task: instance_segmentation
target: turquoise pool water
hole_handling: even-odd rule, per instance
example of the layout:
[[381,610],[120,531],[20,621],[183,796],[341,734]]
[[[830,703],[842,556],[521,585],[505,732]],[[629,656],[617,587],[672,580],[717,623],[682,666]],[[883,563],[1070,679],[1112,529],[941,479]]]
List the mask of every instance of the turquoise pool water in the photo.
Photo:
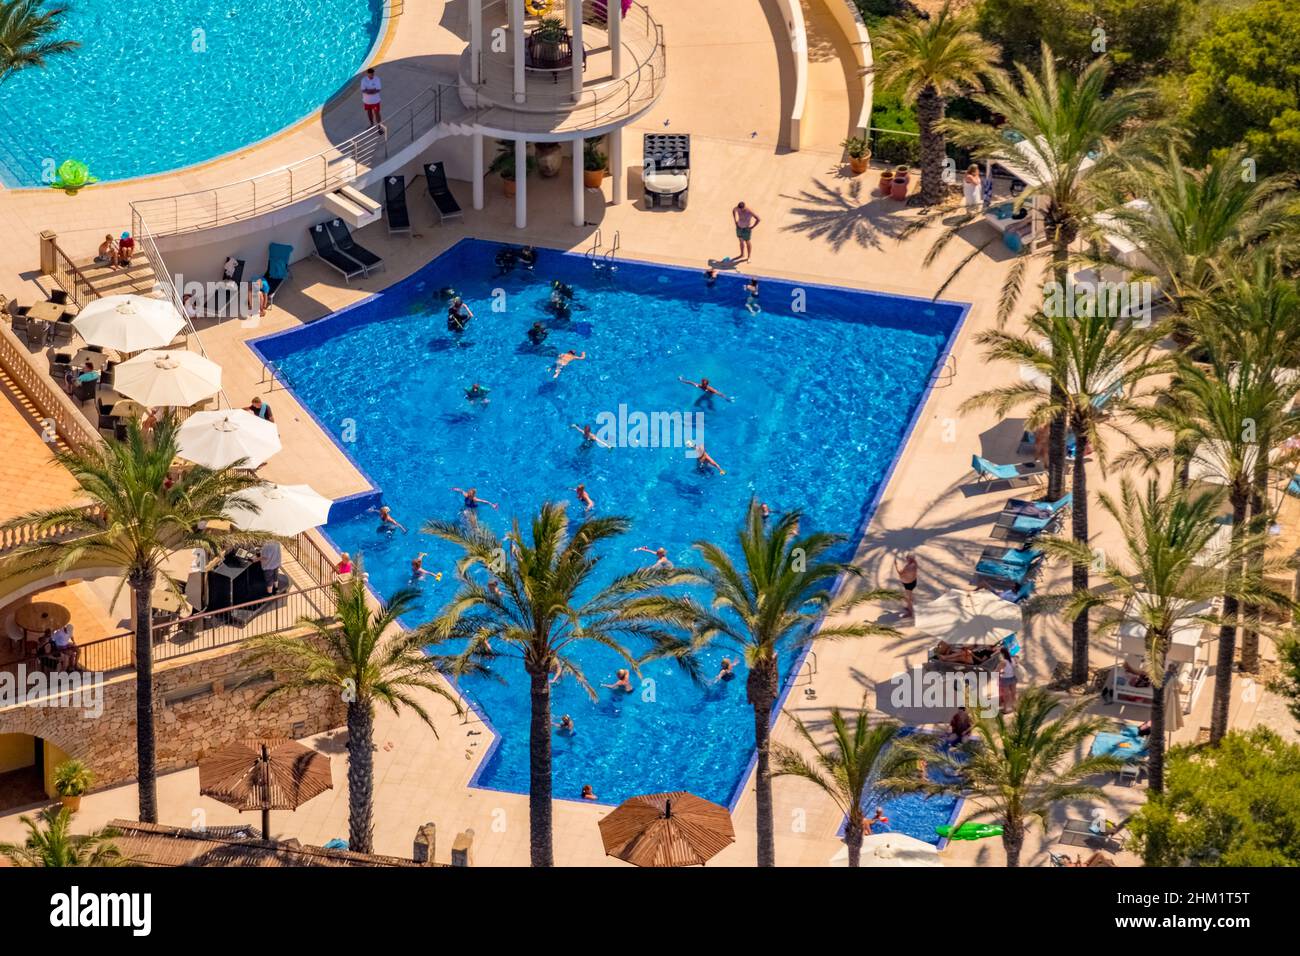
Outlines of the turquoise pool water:
[[71,0],[59,38],[80,41],[78,50],[48,59],[46,68],[22,70],[0,86],[0,183],[9,186],[36,186],[50,182],[48,171],[70,157],[84,161],[101,181],[141,176],[202,162],[265,138],[316,110],[360,69],[380,30],[381,0]]
[[[379,533],[373,512],[378,496],[337,503],[326,531],[343,550],[364,554],[372,585],[385,594],[408,582],[410,558],[425,550],[425,566],[446,576],[420,583],[424,603],[412,623],[434,612],[453,592],[453,549],[417,530],[429,517],[455,518],[461,502],[450,486],[472,487],[501,509],[480,508],[479,518],[500,532],[513,515],[528,515],[547,498],[572,502],[574,486],[583,481],[601,513],[629,516],[632,533],[606,550],[602,573],[611,576],[654,560],[633,547],[662,547],[681,565],[697,560],[690,543],[703,537],[730,544],[751,495],[778,511],[801,508],[805,526],[855,535],[884,480],[965,307],[959,305],[763,280],[758,315],[746,311],[742,277],[724,276],[710,289],[698,272],[624,261],[615,274],[595,271],[584,257],[544,251],[536,268],[494,277],[495,244],[466,239],[411,277],[346,311],[255,343],[311,411],[369,476],[397,517],[412,529],[409,535]],[[701,690],[669,662],[645,666],[635,694],[604,691],[595,703],[569,678],[556,685],[553,715],[572,714],[578,733],[555,739],[555,794],[570,799],[589,783],[603,803],[635,794],[683,788],[727,804],[752,760],[752,717],[741,678]],[[584,448],[572,424],[591,423],[622,405],[634,411],[703,412],[707,448],[728,473],[700,473],[681,447]],[[527,787],[527,683],[521,669],[505,667],[506,683],[469,679],[464,687],[500,735],[476,782],[484,787],[523,792]],[[476,315],[460,342],[447,332],[443,287],[459,290]],[[619,661],[610,651],[584,646],[577,654],[592,681],[611,682]],[[544,311],[553,278],[575,289],[575,309],[567,322]],[[736,401],[696,408],[696,392],[677,378],[706,376]],[[554,354],[570,348],[588,355],[553,377]],[[549,337],[540,349],[529,346],[524,333],[537,320],[550,325]],[[488,406],[470,406],[463,393],[475,380],[491,390]],[[712,668],[727,651],[720,648],[706,656]]]

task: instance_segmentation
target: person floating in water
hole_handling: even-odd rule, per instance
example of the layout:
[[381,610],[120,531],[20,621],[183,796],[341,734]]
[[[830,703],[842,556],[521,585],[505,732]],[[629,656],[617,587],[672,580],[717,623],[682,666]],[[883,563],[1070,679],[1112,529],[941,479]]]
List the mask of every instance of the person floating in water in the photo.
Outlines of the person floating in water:
[[731,402],[735,399],[722,393],[710,384],[710,380],[706,376],[698,382],[692,381],[679,376],[679,381],[699,389],[702,393],[694,404],[698,406],[703,404],[712,409],[714,395]]
[[486,406],[490,401],[489,397],[490,390],[482,386],[476,382],[470,388],[465,391],[465,398],[471,403],[478,403]]
[[575,489],[575,497],[584,507],[588,511],[595,509],[595,503],[585,488],[585,484],[579,484]]
[[718,462],[709,455],[702,443],[689,446],[693,447],[696,453],[696,466],[698,471],[703,472],[710,466],[716,469],[720,475],[726,475],[725,470],[720,466]]
[[386,530],[391,532],[392,528],[400,529],[403,533],[407,533],[407,529],[393,517],[389,506],[385,505],[380,507],[378,512],[381,523],[379,530],[384,531]]
[[725,682],[733,680],[736,676],[735,667],[737,662],[733,661],[727,657],[723,657],[720,666],[720,671],[714,679],[713,683]]
[[466,330],[470,320],[474,317],[472,312],[459,296],[454,296],[448,307],[447,326],[448,330],[454,333],[461,333]]
[[583,447],[589,447],[593,444],[598,444],[607,449],[613,449],[612,445],[595,435],[590,425],[586,425],[580,426],[572,423],[570,427],[580,432],[583,437]]
[[488,505],[495,510],[499,510],[499,504],[481,498],[477,496],[476,488],[462,489],[458,487],[452,487],[451,490],[463,496],[463,504],[465,512],[471,519],[480,504]]
[[439,299],[443,302],[448,302],[452,299],[457,298],[458,294],[454,288],[450,287],[444,287],[439,290],[438,295]]
[[715,286],[718,278],[718,271],[715,267],[710,267],[705,270],[704,275],[707,287],[711,288]]
[[576,731],[574,721],[570,715],[566,714],[561,717],[560,721],[554,724],[562,736],[573,736]]
[[572,361],[583,360],[587,359],[587,353],[584,351],[580,354],[571,349],[556,357],[554,369],[553,379],[557,379],[565,367]]
[[630,672],[626,669],[620,668],[617,672],[617,678],[614,683],[602,684],[601,686],[608,689],[617,690],[627,693],[632,693],[634,689],[630,679]]
[[571,316],[571,310],[570,301],[558,292],[553,292],[545,306],[546,311],[559,319],[568,320]]
[[517,252],[517,261],[526,268],[532,270],[535,266],[538,260],[538,254],[532,245],[524,245]]
[[432,577],[439,581],[441,577],[441,572],[433,572],[423,567],[423,559],[427,556],[427,552],[420,552],[411,562],[411,577],[413,581],[419,581],[426,577]]
[[752,314],[757,314],[762,311],[758,301],[759,291],[757,278],[751,278],[749,283],[745,286],[745,290],[747,297],[745,304],[745,308]]
[[551,287],[553,291],[553,295],[557,295],[570,300],[574,297],[574,292],[573,288],[560,280],[556,279],[551,281]]
[[765,503],[760,503],[760,510],[763,521],[767,521],[771,516],[772,512],[769,506]]
[[549,334],[549,330],[543,325],[541,321],[535,321],[528,331],[527,336],[530,342],[534,346],[539,346],[545,341]]
[[672,569],[673,565],[667,555],[666,549],[662,547],[654,549],[642,546],[633,549],[634,553],[639,552],[644,552],[655,556],[656,560],[652,567],[654,569]]
[[494,262],[498,270],[497,274],[498,276],[507,274],[513,271],[518,261],[518,252],[512,247],[506,247],[498,251],[495,256]]

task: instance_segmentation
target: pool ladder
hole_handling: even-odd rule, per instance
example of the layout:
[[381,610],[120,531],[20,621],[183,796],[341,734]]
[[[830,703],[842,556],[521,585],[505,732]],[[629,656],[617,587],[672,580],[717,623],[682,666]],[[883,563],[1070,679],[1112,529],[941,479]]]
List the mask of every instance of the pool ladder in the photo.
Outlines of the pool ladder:
[[944,365],[935,374],[931,382],[932,387],[937,388],[947,387],[953,383],[957,370],[957,365],[955,355],[951,354],[945,360]]
[[591,264],[594,270],[611,273],[617,271],[615,257],[621,247],[621,234],[616,230],[611,246],[602,252],[603,239],[601,231],[598,227],[593,238],[593,245],[586,253],[586,257]]

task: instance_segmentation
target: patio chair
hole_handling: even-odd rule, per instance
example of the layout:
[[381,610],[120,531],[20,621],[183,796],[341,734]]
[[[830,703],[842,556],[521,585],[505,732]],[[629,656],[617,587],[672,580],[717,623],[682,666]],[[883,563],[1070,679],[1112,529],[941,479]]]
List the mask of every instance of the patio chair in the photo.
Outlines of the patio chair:
[[1006,481],[1013,481],[1020,478],[1040,478],[1045,472],[1044,466],[1036,462],[1027,463],[997,464],[976,454],[972,456],[971,466],[978,480],[983,480],[986,484],[1001,480]]
[[293,250],[293,246],[282,243],[270,243],[268,250],[268,262],[264,278],[268,286],[267,298],[269,304],[273,303],[276,293],[290,274],[290,260]]
[[1023,499],[1013,499],[1006,504],[991,532],[993,539],[1029,541],[1040,534],[1054,531],[1059,524],[1065,511],[1072,503],[1072,493],[1067,493],[1055,502],[1033,502]]
[[386,176],[384,181],[385,203],[385,218],[390,236],[399,233],[411,234],[412,230],[406,200],[406,187],[404,175]]
[[366,270],[359,262],[335,248],[323,223],[308,229],[315,248],[314,256],[344,276],[346,282],[350,282],[351,278],[364,275]]
[[62,289],[57,289],[49,293],[47,300],[52,303],[59,305],[67,305],[69,302],[69,295],[67,291]]
[[463,218],[463,210],[450,190],[442,161],[424,165],[427,189],[438,214],[440,223],[452,218]]
[[1107,850],[1113,853],[1120,849],[1121,845],[1115,834],[1128,822],[1126,821],[1112,828],[1107,826],[1105,833],[1094,832],[1089,821],[1077,818],[1069,818],[1056,842],[1061,845],[1085,847],[1095,850]]
[[354,241],[346,223],[341,218],[336,218],[326,223],[326,230],[336,249],[353,259],[362,264],[366,275],[379,268],[386,268],[382,258]]

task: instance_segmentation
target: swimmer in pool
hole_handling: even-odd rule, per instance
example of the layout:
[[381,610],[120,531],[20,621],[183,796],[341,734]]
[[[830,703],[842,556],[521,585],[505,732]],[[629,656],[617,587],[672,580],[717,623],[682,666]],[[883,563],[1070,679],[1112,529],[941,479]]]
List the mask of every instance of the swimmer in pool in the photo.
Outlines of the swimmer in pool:
[[606,684],[602,684],[601,686],[608,689],[618,690],[627,693],[632,693],[634,689],[630,680],[630,672],[626,669],[620,669],[616,672],[617,678],[614,683]]
[[585,800],[597,800],[598,798],[590,784],[584,784],[581,789],[581,798]]
[[731,660],[730,658],[724,657],[721,661],[720,670],[713,683],[717,683],[734,679],[736,675],[735,668],[737,662]]
[[692,381],[679,376],[679,381],[699,389],[702,393],[696,401],[695,405],[707,404],[708,407],[712,408],[714,395],[730,402],[734,402],[734,397],[730,397],[722,393],[710,384],[710,380],[705,376],[698,382]]
[[563,666],[557,657],[553,662],[551,669],[551,674],[548,682],[552,685],[557,684],[563,676]]
[[768,520],[772,514],[770,507],[765,503],[761,503],[760,508],[761,516],[764,521]]
[[553,292],[545,307],[546,311],[553,315],[558,319],[566,320],[571,317],[571,308],[569,300],[561,295],[557,292]]
[[718,276],[718,269],[710,267],[705,270],[704,276],[707,287],[711,288],[715,286]]
[[572,287],[557,279],[551,281],[551,286],[554,295],[558,295],[566,299],[572,299],[574,296],[574,291]]
[[400,529],[403,533],[407,533],[407,529],[394,518],[389,507],[385,505],[379,508],[379,516],[381,523],[380,530],[389,530],[392,528]]
[[460,333],[465,331],[470,321],[474,316],[472,312],[459,296],[454,296],[448,307],[447,329],[455,333]]
[[585,488],[585,484],[579,484],[575,489],[575,495],[578,501],[584,506],[587,511],[595,509],[595,502],[588,493]]
[[530,245],[523,245],[516,254],[518,262],[530,270],[533,269],[538,259],[538,255],[535,249]]
[[490,390],[483,387],[477,382],[465,391],[465,397],[471,403],[479,403],[485,406],[489,403],[490,399],[488,397]]
[[499,504],[477,497],[476,488],[462,489],[458,487],[452,487],[450,490],[463,496],[463,502],[465,511],[472,514],[480,504],[487,504],[495,510],[499,509]]
[[750,282],[745,287],[747,298],[745,304],[745,308],[752,314],[758,314],[761,310],[758,300],[759,291],[757,278],[751,278]]
[[716,469],[721,476],[727,474],[720,464],[708,454],[702,443],[695,445],[697,469],[702,472],[706,470],[710,466]]
[[583,447],[589,447],[593,444],[598,444],[603,447],[609,449],[613,449],[612,445],[596,436],[589,425],[580,426],[572,423],[570,427],[580,432],[583,437]]
[[587,353],[584,351],[580,354],[571,349],[557,357],[555,362],[553,379],[557,379],[565,367],[572,361],[583,360],[587,359]]
[[666,549],[661,547],[654,549],[642,546],[633,549],[634,553],[639,552],[643,552],[654,555],[656,559],[655,563],[652,565],[652,569],[672,569],[673,565],[667,555]]
[[427,556],[427,552],[420,552],[411,562],[411,576],[412,580],[421,580],[425,577],[433,577],[440,580],[440,573],[431,571],[423,567],[423,558]]
[[513,271],[517,263],[519,257],[517,251],[512,248],[506,248],[498,251],[495,256],[494,261],[498,269],[497,276],[505,275]]
[[528,331],[527,336],[531,344],[535,346],[539,346],[545,341],[549,334],[549,332],[541,321],[535,321]]
[[568,736],[574,735],[576,729],[572,717],[566,714],[561,717],[560,721],[553,724],[558,730],[561,735]]

